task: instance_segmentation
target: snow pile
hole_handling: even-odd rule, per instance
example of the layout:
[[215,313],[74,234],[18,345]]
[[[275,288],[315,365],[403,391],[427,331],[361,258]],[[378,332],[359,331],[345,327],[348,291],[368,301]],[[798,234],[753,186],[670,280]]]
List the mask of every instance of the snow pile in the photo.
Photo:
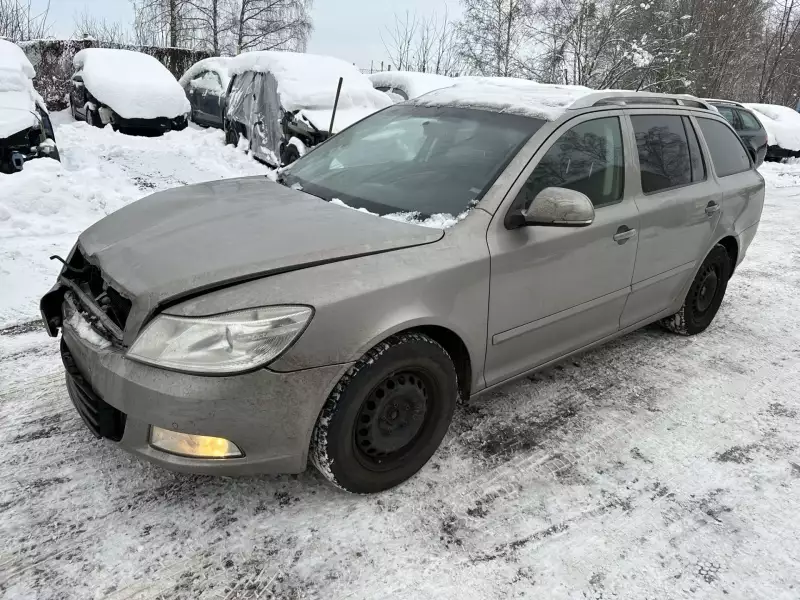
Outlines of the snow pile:
[[153,119],[161,117],[174,118],[190,112],[190,105],[182,87],[168,70],[154,57],[138,52],[119,49],[90,48],[82,50],[75,55],[73,62],[76,69],[80,71],[87,89],[98,100],[109,107],[122,117],[128,119]]
[[294,52],[258,51],[240,55],[230,60],[230,74],[235,75],[250,71],[271,73],[276,79],[282,107],[288,111],[302,110],[302,114],[320,130],[328,130],[339,78],[344,78],[335,119],[334,132],[339,131],[374,112],[392,104],[385,94],[374,89],[369,79],[354,66],[342,60],[327,56]]
[[[421,212],[400,212],[383,215],[382,218],[430,228],[443,229],[447,229],[452,227],[465,218],[469,214],[469,209],[455,216],[445,213],[437,213],[423,219]],[[373,216],[380,217],[381,216],[364,208],[356,208],[346,204],[338,198],[333,198],[330,203]]]
[[0,305],[0,325],[36,317],[39,296],[51,287],[60,266],[48,258],[54,254],[66,256],[81,231],[96,221],[127,204],[152,193],[174,187],[216,179],[265,174],[268,169],[233,147],[224,145],[224,134],[219,130],[190,127],[180,132],[170,132],[156,138],[123,135],[108,127],[101,129],[73,121],[64,111],[52,115],[62,162],[44,158],[26,162],[23,171],[12,175],[0,175],[0,280],[3,284]]
[[372,74],[368,76],[375,88],[384,87],[400,89],[411,99],[415,98],[435,90],[451,86],[455,84],[456,80],[446,76],[427,73],[396,71],[386,71]]
[[[191,66],[183,75],[179,80],[180,85],[185,89],[190,82],[206,70],[219,75],[221,86],[217,83],[215,78],[207,76],[195,82],[195,87],[203,87],[212,91],[218,91],[220,87],[223,92],[227,90],[230,81],[229,64],[231,59],[228,57],[211,57],[200,61]],[[213,85],[204,85],[208,78],[208,83],[213,83]]]
[[35,76],[35,70],[21,49],[16,44],[0,39],[0,139],[5,138],[36,125],[39,121],[35,114],[37,101],[43,108],[44,104],[38,93],[34,90],[31,79]]
[[752,103],[745,103],[744,106],[754,111],[767,132],[769,145],[774,145],[787,150],[800,151],[800,113],[791,108],[777,105]]
[[413,101],[418,106],[451,106],[482,109],[497,112],[517,114],[547,120],[557,120],[567,108],[580,98],[596,91],[582,86],[542,84],[527,80],[512,78],[462,77],[456,79],[455,85],[431,92]]

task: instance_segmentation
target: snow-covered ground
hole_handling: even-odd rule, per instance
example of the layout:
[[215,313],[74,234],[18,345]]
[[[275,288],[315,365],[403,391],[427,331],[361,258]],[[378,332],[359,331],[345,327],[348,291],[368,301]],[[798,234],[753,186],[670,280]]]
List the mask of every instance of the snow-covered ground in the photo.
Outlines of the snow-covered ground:
[[[299,476],[224,479],[174,474],[137,460],[89,434],[67,398],[56,342],[31,323],[0,330],[0,468],[0,596],[11,598],[207,599],[259,598],[402,599],[574,598],[667,599],[678,598],[797,599],[800,585],[800,294],[800,165],[764,165],[769,187],[761,228],[747,258],[734,277],[717,320],[704,335],[684,339],[651,327],[459,408],[443,447],[417,477],[393,491],[372,497],[349,496],[329,486],[312,469]],[[30,173],[0,182],[0,202],[14,220],[31,224],[11,240],[2,228],[2,295],[15,294],[17,309],[3,316],[36,316],[27,302],[48,287],[56,270],[40,258],[54,250],[65,252],[80,228],[119,205],[148,191],[199,179],[260,171],[242,153],[217,147],[215,132],[190,131],[155,140],[134,139],[64,124],[57,131],[66,158],[63,170],[51,165],[29,165]],[[25,180],[38,191],[9,206],[9,185],[23,191]],[[77,203],[94,197],[107,198],[105,207],[79,211]],[[28,267],[35,281],[26,284],[20,272]],[[13,248],[14,274],[6,274]]]
[[190,128],[153,138],[129,136],[115,132],[109,127],[99,129],[75,121],[65,111],[52,115],[62,163],[45,158],[28,162],[21,173],[0,176],[0,326],[27,321],[38,316],[38,299],[52,284],[57,268],[48,258],[54,254],[66,256],[81,231],[107,214],[134,200],[163,189],[214,179],[266,173],[268,169],[231,146],[225,146],[223,132],[215,129]]

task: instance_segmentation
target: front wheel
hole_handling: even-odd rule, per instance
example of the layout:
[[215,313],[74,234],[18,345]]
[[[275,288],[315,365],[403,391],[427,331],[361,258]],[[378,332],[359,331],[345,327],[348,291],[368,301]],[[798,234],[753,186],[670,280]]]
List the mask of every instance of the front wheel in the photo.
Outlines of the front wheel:
[[328,398],[319,417],[312,435],[310,454],[311,461],[328,480],[342,489],[356,493],[375,493],[394,487],[411,477],[424,466],[439,446],[449,426],[458,398],[458,378],[451,358],[442,346],[428,336],[417,333],[406,333],[392,337],[374,347],[345,374]]
[[280,152],[281,156],[280,155],[282,166],[287,166],[291,164],[300,158],[299,151],[295,145],[291,144],[285,144]]
[[681,308],[677,313],[661,321],[662,325],[670,331],[686,336],[695,335],[704,331],[710,325],[718,311],[724,297],[731,271],[731,263],[730,258],[724,246],[717,244],[706,258],[698,271]]
[[240,135],[235,122],[227,119],[224,122],[225,139],[225,143],[237,146],[239,141]]

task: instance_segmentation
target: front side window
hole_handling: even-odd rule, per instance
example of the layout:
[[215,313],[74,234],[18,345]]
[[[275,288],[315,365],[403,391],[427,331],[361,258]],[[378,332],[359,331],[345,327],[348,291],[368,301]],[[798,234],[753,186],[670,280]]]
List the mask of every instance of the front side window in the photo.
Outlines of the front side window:
[[521,147],[545,122],[539,119],[472,109],[394,105],[363,120],[331,138],[283,171],[282,181],[326,200],[338,199],[350,206],[383,215],[400,212],[418,212],[422,218],[441,213],[458,215],[479,201]]
[[653,193],[689,184],[692,180],[691,160],[686,132],[681,117],[676,115],[636,115],[631,117],[636,139],[640,166],[642,191],[646,194]]
[[596,208],[616,203],[622,200],[624,185],[624,170],[623,147],[619,118],[612,117],[587,121],[575,126],[560,137],[541,159],[527,181],[514,205],[526,209],[536,196],[546,187],[560,187],[578,191],[588,196]]
[[733,108],[727,107],[718,106],[717,109],[720,114],[733,126],[736,127],[736,120]]
[[718,121],[706,118],[697,118],[700,128],[708,146],[714,168],[718,177],[724,177],[749,170],[751,166],[750,158],[739,137],[724,124]]

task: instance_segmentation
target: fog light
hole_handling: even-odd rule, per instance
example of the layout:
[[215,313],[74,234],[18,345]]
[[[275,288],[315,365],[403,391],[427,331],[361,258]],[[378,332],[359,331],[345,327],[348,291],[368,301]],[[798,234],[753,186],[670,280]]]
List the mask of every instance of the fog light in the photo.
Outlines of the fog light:
[[197,458],[234,458],[243,456],[241,450],[232,442],[223,438],[182,433],[152,426],[150,434],[150,444],[154,447],[167,452],[183,456]]

